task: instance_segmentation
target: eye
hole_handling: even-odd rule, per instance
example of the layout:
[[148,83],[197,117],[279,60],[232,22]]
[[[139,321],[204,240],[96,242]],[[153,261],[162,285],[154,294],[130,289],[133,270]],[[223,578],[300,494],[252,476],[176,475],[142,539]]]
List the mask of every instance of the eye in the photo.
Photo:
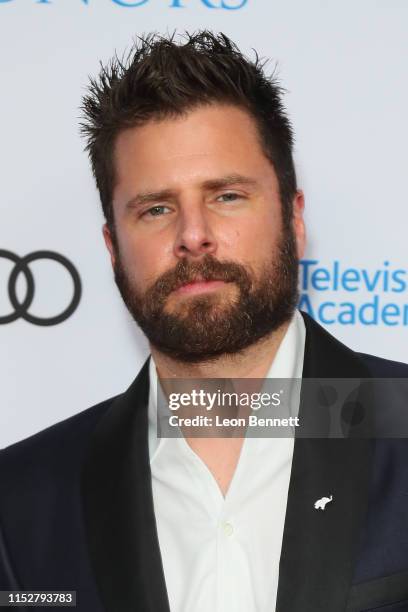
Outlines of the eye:
[[238,199],[242,198],[242,196],[241,195],[234,192],[227,192],[217,197],[217,200],[220,201],[227,203],[229,202],[233,202]]
[[161,205],[157,205],[147,210],[142,213],[142,216],[150,216],[148,217],[162,216],[162,210],[168,208],[168,207]]

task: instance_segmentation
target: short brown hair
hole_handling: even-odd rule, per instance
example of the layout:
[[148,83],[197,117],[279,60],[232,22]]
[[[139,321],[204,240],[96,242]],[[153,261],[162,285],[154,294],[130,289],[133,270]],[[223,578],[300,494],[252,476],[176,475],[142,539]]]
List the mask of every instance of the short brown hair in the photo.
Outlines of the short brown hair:
[[296,175],[292,156],[293,142],[293,132],[282,102],[283,91],[273,76],[269,77],[264,74],[264,63],[255,52],[255,61],[245,58],[236,45],[223,33],[214,34],[206,29],[193,34],[185,34],[184,44],[176,44],[174,34],[166,37],[154,33],[137,39],[126,59],[122,60],[115,56],[106,66],[102,66],[97,78],[91,78],[87,94],[83,97],[82,109],[84,117],[80,130],[87,140],[86,149],[89,154],[106,221],[114,239],[115,233],[112,197],[115,181],[113,155],[116,136],[125,129],[144,124],[150,120],[182,115],[200,105],[219,103],[229,103],[245,109],[255,120],[264,152],[273,165],[278,179],[284,222],[286,226],[292,219],[292,201],[296,191]]

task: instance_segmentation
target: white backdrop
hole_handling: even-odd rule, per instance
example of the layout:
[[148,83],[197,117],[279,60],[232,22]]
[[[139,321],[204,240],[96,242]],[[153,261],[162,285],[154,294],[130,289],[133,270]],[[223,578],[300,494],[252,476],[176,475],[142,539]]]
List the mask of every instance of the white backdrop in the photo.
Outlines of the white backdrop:
[[[286,103],[295,128],[299,182],[306,195],[309,242],[306,267],[304,305],[313,308],[316,317],[328,330],[354,349],[408,362],[408,269],[407,250],[408,206],[406,186],[408,126],[407,39],[408,2],[401,0],[199,0],[0,0],[1,82],[0,111],[1,197],[0,248],[22,256],[41,250],[56,251],[71,260],[81,275],[83,294],[77,310],[65,321],[56,325],[36,325],[21,318],[0,325],[1,406],[0,413],[0,448],[124,390],[136,375],[147,354],[147,344],[130,319],[117,292],[101,235],[102,215],[78,128],[79,106],[89,75],[98,72],[98,62],[128,48],[134,35],[152,31],[192,30],[205,27],[226,32],[250,55],[252,48],[277,62],[282,84],[287,88]],[[72,280],[61,265],[45,259],[29,264],[35,280],[35,294],[28,312],[41,317],[53,316],[65,309],[72,296]],[[7,294],[12,262],[0,256],[0,319],[14,311]],[[23,273],[17,279],[17,295],[22,302],[27,288]]]

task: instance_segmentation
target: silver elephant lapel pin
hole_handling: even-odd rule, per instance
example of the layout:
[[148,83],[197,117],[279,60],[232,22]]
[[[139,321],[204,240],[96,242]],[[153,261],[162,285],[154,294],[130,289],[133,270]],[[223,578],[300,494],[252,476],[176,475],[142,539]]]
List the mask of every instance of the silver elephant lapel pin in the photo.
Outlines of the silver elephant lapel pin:
[[333,495],[330,495],[330,497],[321,497],[323,498],[317,500],[314,504],[314,508],[318,510],[325,510],[326,505],[331,502],[333,501]]

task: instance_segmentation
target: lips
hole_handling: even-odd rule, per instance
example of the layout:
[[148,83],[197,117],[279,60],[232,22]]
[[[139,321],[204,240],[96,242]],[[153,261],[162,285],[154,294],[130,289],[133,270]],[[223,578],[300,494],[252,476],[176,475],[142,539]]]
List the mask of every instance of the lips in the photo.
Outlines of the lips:
[[188,284],[203,283],[208,282],[212,282],[222,280],[218,278],[209,278],[197,277],[197,278],[190,280],[183,284],[182,286],[184,286]]
[[177,289],[176,290],[189,285],[193,285],[199,283],[207,283],[216,281],[220,281],[223,279],[215,278],[205,278],[201,276],[199,276],[182,283],[177,285],[175,289]]
[[207,279],[197,278],[188,282],[178,286],[175,291],[182,293],[198,293],[215,289],[223,285],[225,281],[218,279]]

